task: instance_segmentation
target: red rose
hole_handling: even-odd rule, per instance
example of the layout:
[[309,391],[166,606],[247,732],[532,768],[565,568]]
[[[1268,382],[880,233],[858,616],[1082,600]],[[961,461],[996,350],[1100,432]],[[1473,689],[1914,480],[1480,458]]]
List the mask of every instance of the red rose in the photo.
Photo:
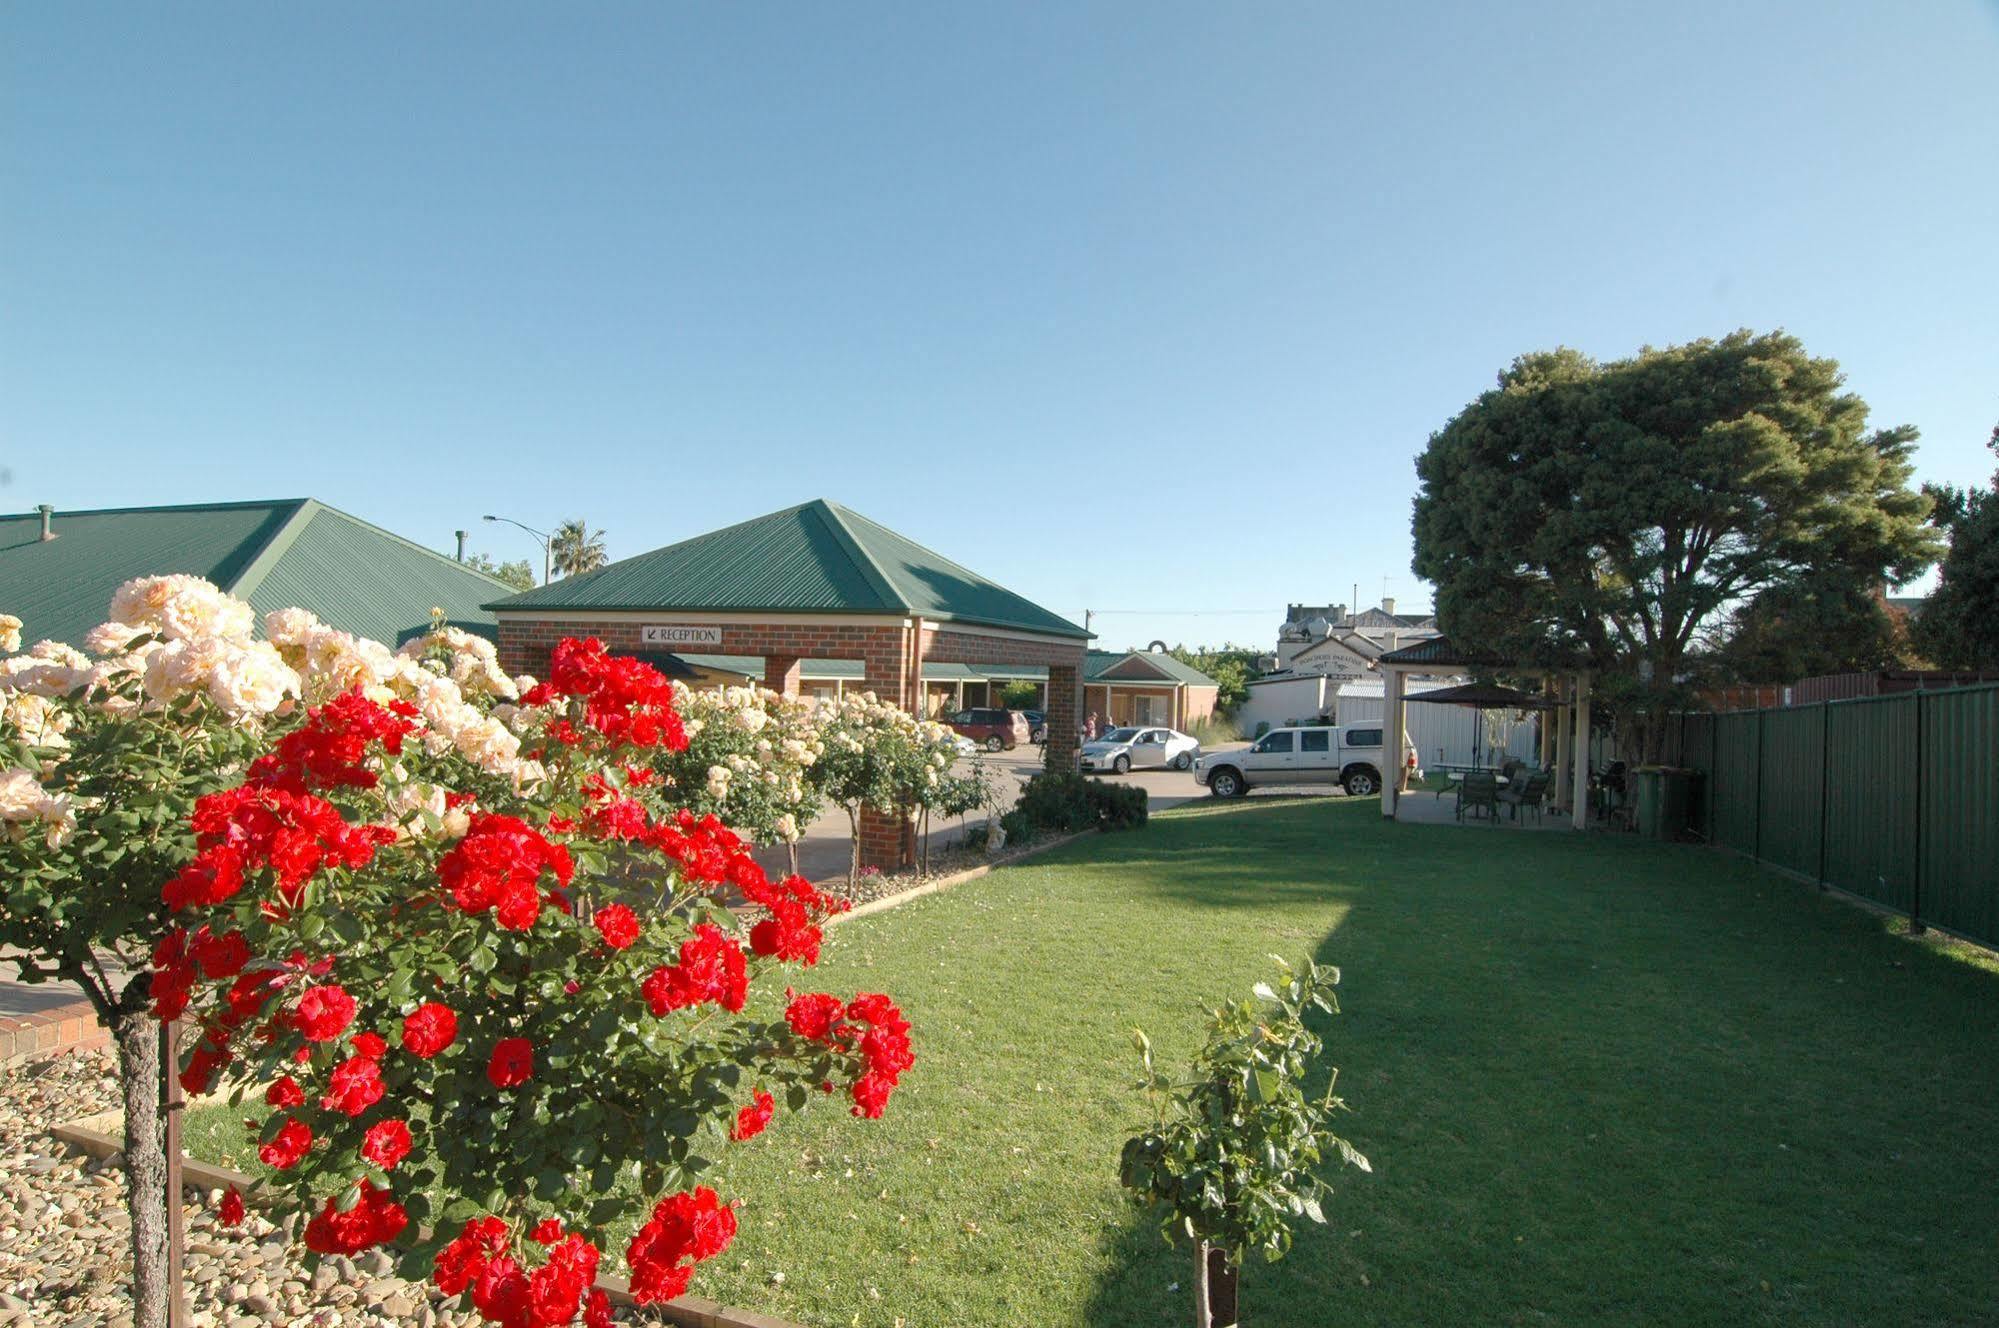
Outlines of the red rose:
[[294,1117],[286,1119],[272,1139],[259,1147],[258,1154],[261,1161],[277,1170],[287,1170],[296,1165],[310,1147],[313,1137],[312,1129],[303,1121]]
[[400,1040],[404,1049],[421,1058],[429,1059],[451,1045],[455,1039],[457,1030],[456,1014],[447,1006],[436,1002],[428,1002],[404,1018]]
[[204,975],[212,980],[233,977],[242,971],[250,957],[248,942],[240,931],[231,931],[219,936],[211,935],[204,926],[196,932],[190,947],[191,956],[200,967]]
[[731,1132],[731,1139],[740,1142],[750,1140],[763,1132],[773,1118],[775,1105],[773,1096],[767,1091],[757,1090],[751,1103],[740,1110]]
[[606,944],[614,950],[622,950],[635,943],[640,931],[640,922],[634,910],[622,904],[611,904],[597,911],[594,919],[596,927]]
[[377,1189],[365,1178],[359,1182],[359,1198],[348,1212],[339,1211],[337,1197],[329,1197],[321,1211],[309,1222],[304,1233],[304,1243],[309,1250],[324,1254],[353,1254],[393,1239],[408,1223],[407,1213],[401,1205],[395,1203],[387,1189]]
[[459,1295],[472,1283],[492,1257],[507,1249],[508,1224],[496,1217],[488,1216],[468,1221],[459,1236],[440,1249],[434,1260],[433,1282],[447,1296]]
[[613,1328],[612,1307],[605,1292],[594,1288],[590,1293],[584,1311],[585,1328]]
[[355,1000],[338,984],[323,984],[308,988],[302,996],[294,1019],[304,1037],[309,1041],[324,1042],[337,1038],[352,1022],[356,1009]]
[[301,1088],[291,1076],[285,1074],[268,1086],[265,1093],[265,1100],[268,1105],[275,1108],[291,1108],[303,1105],[305,1099]]
[[386,1041],[380,1034],[373,1032],[364,1032],[352,1038],[350,1044],[355,1053],[371,1060],[380,1061],[386,1053],[387,1047]]
[[392,1170],[400,1160],[410,1152],[412,1145],[411,1133],[405,1120],[391,1118],[380,1121],[367,1130],[360,1152],[362,1156],[386,1170]]
[[746,961],[740,946],[710,923],[696,925],[693,935],[681,945],[677,964],[657,967],[642,983],[641,991],[652,1014],[664,1017],[669,1011],[711,1001],[732,1012],[742,1010],[747,990]]
[[487,1320],[504,1325],[530,1323],[528,1280],[514,1259],[505,1254],[488,1260],[477,1274],[472,1285],[472,1297],[476,1310]]
[[811,1041],[826,1041],[844,1011],[844,1003],[829,994],[820,993],[796,996],[786,1009],[786,1020],[796,1034]]
[[534,1048],[530,1040],[520,1037],[501,1039],[493,1049],[487,1070],[488,1079],[498,1088],[508,1089],[525,1082],[532,1077],[534,1066]]
[[240,1225],[245,1217],[245,1204],[239,1191],[232,1185],[228,1189],[219,1207],[218,1220],[222,1226],[232,1228]]
[[563,1229],[560,1221],[554,1218],[545,1218],[530,1231],[530,1239],[545,1246],[553,1245],[563,1238]]
[[382,1098],[385,1088],[379,1064],[365,1056],[356,1055],[335,1067],[331,1076],[328,1093],[322,1098],[322,1106],[327,1109],[337,1109],[350,1116],[357,1116]]
[[736,1235],[737,1223],[733,1208],[719,1205],[716,1193],[705,1186],[660,1200],[650,1219],[631,1240],[626,1255],[631,1272],[630,1289],[634,1300],[641,1305],[667,1300],[683,1293],[692,1277],[694,1264],[721,1253]]

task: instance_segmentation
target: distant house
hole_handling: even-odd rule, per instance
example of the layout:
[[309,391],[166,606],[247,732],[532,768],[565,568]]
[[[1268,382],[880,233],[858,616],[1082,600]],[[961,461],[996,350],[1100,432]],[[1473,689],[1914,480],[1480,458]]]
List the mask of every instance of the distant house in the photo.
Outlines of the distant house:
[[454,625],[492,637],[496,620],[482,605],[513,589],[446,556],[312,499],[286,500],[43,512],[0,517],[0,610],[22,618],[24,642],[51,639],[78,645],[87,631],[102,622],[116,587],[135,577],[176,573],[200,576],[251,604],[259,614],[294,605],[307,609],[332,626],[393,645],[429,628],[433,608],[440,608]]
[[1119,725],[1160,724],[1183,730],[1213,716],[1219,687],[1216,680],[1166,653],[1150,651],[1107,652],[1090,651],[1085,664],[1083,711]]
[[1316,606],[1292,604],[1278,632],[1275,670],[1321,673],[1336,677],[1363,677],[1379,654],[1440,635],[1434,614],[1398,614],[1394,598],[1385,598],[1379,607],[1350,612],[1345,604]]

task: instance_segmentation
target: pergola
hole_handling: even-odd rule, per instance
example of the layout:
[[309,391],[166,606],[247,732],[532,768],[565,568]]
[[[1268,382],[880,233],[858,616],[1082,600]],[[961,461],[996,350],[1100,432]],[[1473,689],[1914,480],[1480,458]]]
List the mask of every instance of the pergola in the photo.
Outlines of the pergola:
[[1543,664],[1506,660],[1459,649],[1447,637],[1439,636],[1382,655],[1376,663],[1384,679],[1384,742],[1393,751],[1392,771],[1384,782],[1382,805],[1384,818],[1394,819],[1399,811],[1401,772],[1406,769],[1411,750],[1403,740],[1406,729],[1407,679],[1470,672],[1538,675],[1547,698],[1543,703],[1548,717],[1541,734],[1541,762],[1555,770],[1555,808],[1572,814],[1574,829],[1587,828],[1590,726],[1590,671],[1586,668],[1551,669]]

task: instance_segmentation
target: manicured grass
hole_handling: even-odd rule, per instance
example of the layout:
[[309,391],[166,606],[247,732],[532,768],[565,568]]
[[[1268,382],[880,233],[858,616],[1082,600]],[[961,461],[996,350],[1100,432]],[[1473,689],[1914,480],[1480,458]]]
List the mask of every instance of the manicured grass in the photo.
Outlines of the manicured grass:
[[[1999,1298],[1999,970],[1978,952],[1911,942],[1885,921],[1718,854],[1615,837],[1382,824],[1373,800],[1252,801],[1166,813],[1140,834],[1094,837],[1035,862],[840,928],[810,986],[893,992],[915,1024],[919,1061],[881,1122],[852,1120],[825,1105],[730,1153],[714,1184],[743,1203],[739,1240],[697,1278],[697,1293],[819,1325],[1148,1325],[1186,1321],[1188,1255],[1165,1247],[1115,1186],[1118,1146],[1142,1118],[1128,1029],[1145,1025],[1166,1065],[1183,1063],[1201,1034],[1200,1001],[1241,993],[1269,971],[1268,952],[1341,965],[1344,1012],[1326,1031],[1351,1114],[1341,1130],[1375,1161],[1374,1175],[1343,1174],[1327,1227],[1305,1230],[1288,1262],[1246,1271],[1243,1312],[1250,1325],[1533,1323],[1988,1323]],[[231,1130],[197,1119],[188,1132],[205,1151],[225,1147]]]

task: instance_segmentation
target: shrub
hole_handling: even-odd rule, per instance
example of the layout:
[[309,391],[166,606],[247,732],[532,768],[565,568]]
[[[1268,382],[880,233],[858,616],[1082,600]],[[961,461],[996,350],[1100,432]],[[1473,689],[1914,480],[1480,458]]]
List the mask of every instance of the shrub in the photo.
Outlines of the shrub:
[[1109,831],[1144,827],[1148,816],[1145,790],[1129,785],[1111,783],[1072,772],[1038,774],[1027,783],[1014,809],[1001,819],[1010,839],[1028,840],[1041,833],[1068,833],[1091,828]]

